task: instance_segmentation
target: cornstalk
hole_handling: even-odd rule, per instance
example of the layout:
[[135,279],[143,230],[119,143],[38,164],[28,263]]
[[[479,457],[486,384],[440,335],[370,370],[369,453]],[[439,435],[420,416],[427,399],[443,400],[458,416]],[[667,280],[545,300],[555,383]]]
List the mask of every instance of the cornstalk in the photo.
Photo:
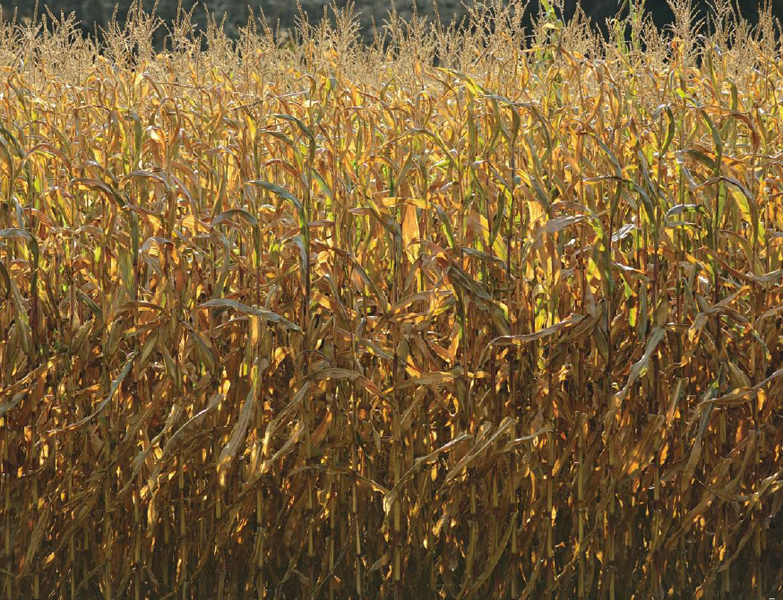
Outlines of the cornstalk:
[[577,510],[578,562],[577,587],[577,595],[580,600],[585,598],[585,568],[584,561],[585,547],[584,533],[585,519],[584,514],[586,510],[584,503],[584,441],[587,434],[587,415],[579,412],[577,415],[580,430],[577,439],[577,461],[578,465],[577,480]]
[[180,450],[177,457],[177,468],[179,499],[179,520],[180,528],[179,532],[180,554],[180,567],[178,571],[178,582],[181,587],[181,592],[182,600],[187,600],[188,596],[188,587],[187,583],[188,571],[187,517],[185,508],[184,481],[184,459],[183,452]]
[[[6,558],[6,575],[5,580],[6,600],[12,600],[13,596],[13,556],[11,542],[11,513],[12,509],[11,498],[11,489],[13,484],[14,476],[12,472],[7,472],[4,466],[0,478],[3,484],[4,494],[4,504],[5,522],[3,538],[4,538],[4,551]],[[9,428],[6,421],[8,417],[5,417],[4,421],[3,448],[3,465],[9,464],[8,456],[9,440]]]
[[[14,593],[13,585],[14,581],[13,571],[14,557],[11,542],[11,512],[12,508],[11,497],[11,490],[16,480],[16,475],[12,470],[7,470],[6,465],[11,464],[8,459],[10,439],[8,422],[10,418],[10,414],[3,418],[3,460],[0,466],[0,480],[3,484],[4,494],[4,504],[5,524],[3,536],[6,560],[6,573],[5,580],[6,600],[12,600]],[[7,273],[11,274],[11,249],[5,253],[5,268]],[[0,369],[0,383],[4,388],[7,383],[5,369]],[[5,360],[5,354],[0,359]]]
[[[505,270],[506,290],[506,303],[509,313],[509,321],[510,333],[514,335],[516,328],[516,321],[512,315],[512,277],[511,273],[512,239],[514,229],[516,176],[516,154],[515,150],[516,134],[509,144],[509,149],[511,165],[509,214],[506,241],[506,266]],[[511,582],[510,586],[512,598],[516,598],[518,594],[517,574],[519,559],[519,552],[517,536],[517,521],[515,517],[512,524],[511,547]],[[517,417],[514,362],[515,354],[510,347],[507,353],[508,385],[508,404],[513,416]],[[517,455],[515,451],[511,453],[509,464],[509,475],[510,503],[513,508],[519,505],[519,499],[516,482],[517,470]],[[510,433],[512,440],[517,437],[517,428],[514,423]],[[524,514],[523,510],[518,514]]]

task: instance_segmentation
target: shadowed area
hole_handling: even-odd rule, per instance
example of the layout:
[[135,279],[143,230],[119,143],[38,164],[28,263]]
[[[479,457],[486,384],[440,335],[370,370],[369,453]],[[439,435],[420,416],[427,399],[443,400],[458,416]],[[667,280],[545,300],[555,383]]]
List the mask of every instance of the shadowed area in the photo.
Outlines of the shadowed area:
[[[401,20],[410,21],[415,15],[426,20],[440,19],[444,25],[467,18],[471,9],[481,5],[470,0],[421,0],[417,3],[409,0],[398,0],[392,3],[373,0],[336,0],[332,2],[324,0],[301,0],[301,6],[310,24],[317,24],[328,12],[332,17],[335,9],[341,10],[352,7],[358,24],[357,34],[366,42],[371,42],[375,29],[382,29],[393,6]],[[193,11],[191,21],[198,29],[205,30],[210,18],[223,23],[226,34],[232,38],[237,37],[240,29],[246,25],[251,15],[264,16],[273,30],[279,26],[283,31],[294,31],[300,15],[296,2],[288,0],[270,0],[233,3],[229,0],[208,0],[197,3],[192,0],[160,0],[156,5],[155,13],[165,25],[176,21],[179,7],[188,12]],[[117,20],[122,24],[133,4],[132,0],[121,0],[117,4],[112,0],[51,0],[40,3],[40,12],[50,10],[56,16],[74,14],[82,31],[92,33],[106,28],[116,10]],[[616,0],[596,0],[581,3],[580,8],[596,28],[606,33],[606,21],[619,14],[627,15],[627,4]],[[668,0],[646,0],[644,9],[656,26],[660,28],[671,24],[675,18]],[[765,3],[752,0],[716,3],[730,6],[751,23],[757,23],[760,9]],[[531,0],[525,7],[524,23],[529,30],[531,21],[543,7],[539,0]],[[32,17],[36,4],[34,0],[24,0],[12,4],[21,17]],[[578,9],[577,0],[564,0],[557,4],[565,20],[570,20]],[[695,0],[693,4],[695,15],[707,18],[713,4],[707,0]],[[772,15],[778,18],[783,17],[783,0],[768,0]],[[159,46],[165,33],[161,29],[154,37]],[[510,3],[501,1],[484,4],[504,6]],[[153,7],[149,1],[141,5],[148,10]],[[9,8],[3,6],[5,17],[9,17]]]

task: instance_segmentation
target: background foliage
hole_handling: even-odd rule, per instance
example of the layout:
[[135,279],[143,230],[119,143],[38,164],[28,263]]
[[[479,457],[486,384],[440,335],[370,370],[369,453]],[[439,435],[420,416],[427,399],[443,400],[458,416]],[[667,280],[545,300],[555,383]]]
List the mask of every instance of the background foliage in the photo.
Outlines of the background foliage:
[[[227,0],[156,0],[155,13],[165,24],[171,24],[176,18],[179,7],[189,12],[195,7],[190,21],[202,31],[206,30],[210,13],[218,22],[224,22],[224,31],[234,39],[238,37],[240,28],[245,26],[251,13],[258,17],[263,13],[272,27],[294,32],[299,14],[298,3],[290,0],[246,0],[238,2]],[[116,8],[119,21],[123,24],[134,0],[16,0],[0,3],[7,17],[15,8],[23,16],[29,17],[34,14],[37,2],[41,13],[48,7],[57,17],[74,13],[81,29],[90,33],[106,28]],[[393,4],[399,16],[409,21],[414,14],[430,20],[438,18],[445,24],[466,18],[470,8],[478,5],[472,0],[464,1],[454,0],[396,0]],[[387,19],[392,3],[373,0],[352,0],[361,35],[366,42],[372,42],[374,29],[381,29]],[[592,0],[581,4],[581,8],[592,23],[606,34],[606,21],[620,11],[627,16],[628,5],[620,0]],[[761,8],[768,1],[773,16],[783,18],[783,0],[736,0],[733,4],[748,21],[757,24]],[[646,0],[645,9],[659,29],[674,22],[674,13],[668,0]],[[321,19],[328,5],[343,9],[349,4],[349,0],[336,0],[333,5],[329,0],[300,0],[303,12],[314,25]],[[528,28],[532,18],[542,8],[538,0],[531,0],[525,3],[500,0],[499,5],[514,6],[525,13],[523,21]],[[696,16],[705,17],[710,11],[712,4],[709,0],[693,0]],[[562,0],[563,17],[569,21],[576,12],[577,0]],[[164,30],[154,36],[157,47],[164,42]],[[152,0],[146,0],[141,5],[149,11],[153,8]]]

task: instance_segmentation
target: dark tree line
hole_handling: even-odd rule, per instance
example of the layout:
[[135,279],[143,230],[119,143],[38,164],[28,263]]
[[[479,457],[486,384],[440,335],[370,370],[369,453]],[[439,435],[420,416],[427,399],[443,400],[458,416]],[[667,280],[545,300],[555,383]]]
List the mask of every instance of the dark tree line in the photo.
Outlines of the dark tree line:
[[[236,2],[229,0],[201,0],[192,14],[192,23],[203,30],[207,25],[207,12],[219,23],[224,19],[224,30],[233,38],[247,22],[251,11],[256,16],[264,15],[270,25],[289,29],[294,28],[298,12],[295,0],[248,0]],[[44,5],[56,16],[74,13],[84,33],[100,32],[116,13],[119,24],[123,23],[133,0],[39,0],[39,13]],[[373,24],[382,26],[391,3],[374,0],[354,0],[358,20],[366,37],[370,36]],[[582,0],[582,8],[598,28],[603,28],[606,20],[617,13],[619,0]],[[180,1],[183,9],[189,12],[197,0],[158,0],[155,14],[166,23],[171,23],[176,17]],[[667,0],[646,0],[645,7],[658,27],[662,27],[674,19]],[[441,18],[445,23],[464,14],[462,0],[436,0]],[[30,17],[34,12],[37,0],[17,0],[9,4],[0,2],[6,19],[15,8],[21,17]],[[332,0],[300,0],[310,22],[315,23],[323,16],[325,8]],[[752,22],[757,22],[761,3],[759,0],[733,0],[733,4],[745,18]],[[413,0],[395,0],[397,10],[401,17],[411,16]],[[418,15],[427,16],[433,15],[432,0],[418,0]],[[702,16],[710,11],[711,2],[707,0],[693,0],[693,5]],[[771,3],[773,15],[783,21],[783,0],[767,0]],[[565,0],[565,18],[569,18],[574,14],[577,0]],[[528,6],[528,17],[538,11],[538,0],[531,0]],[[145,0],[144,7],[148,10],[152,8],[153,0]],[[163,39],[166,31],[158,31],[157,42]],[[337,0],[337,6],[344,6],[348,0]]]

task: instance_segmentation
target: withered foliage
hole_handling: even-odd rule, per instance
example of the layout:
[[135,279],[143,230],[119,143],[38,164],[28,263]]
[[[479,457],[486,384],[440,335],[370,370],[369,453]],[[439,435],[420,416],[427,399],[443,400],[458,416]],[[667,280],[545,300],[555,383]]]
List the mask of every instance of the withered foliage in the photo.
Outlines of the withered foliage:
[[684,3],[672,32],[658,32],[634,9],[606,43],[595,38],[581,18],[564,24],[553,7],[542,14],[527,46],[512,9],[475,13],[470,31],[390,21],[385,45],[357,47],[349,13],[339,14],[337,27],[303,28],[297,44],[280,46],[271,30],[249,26],[235,47],[213,26],[204,52],[184,16],[169,35],[170,51],[155,55],[148,42],[157,22],[141,12],[111,31],[103,51],[73,36],[72,20],[51,31],[37,24],[0,26],[0,522],[0,595],[4,598],[659,598],[767,598],[783,593],[783,369],[782,64],[771,19],[751,30],[719,2],[711,37],[701,38]]

